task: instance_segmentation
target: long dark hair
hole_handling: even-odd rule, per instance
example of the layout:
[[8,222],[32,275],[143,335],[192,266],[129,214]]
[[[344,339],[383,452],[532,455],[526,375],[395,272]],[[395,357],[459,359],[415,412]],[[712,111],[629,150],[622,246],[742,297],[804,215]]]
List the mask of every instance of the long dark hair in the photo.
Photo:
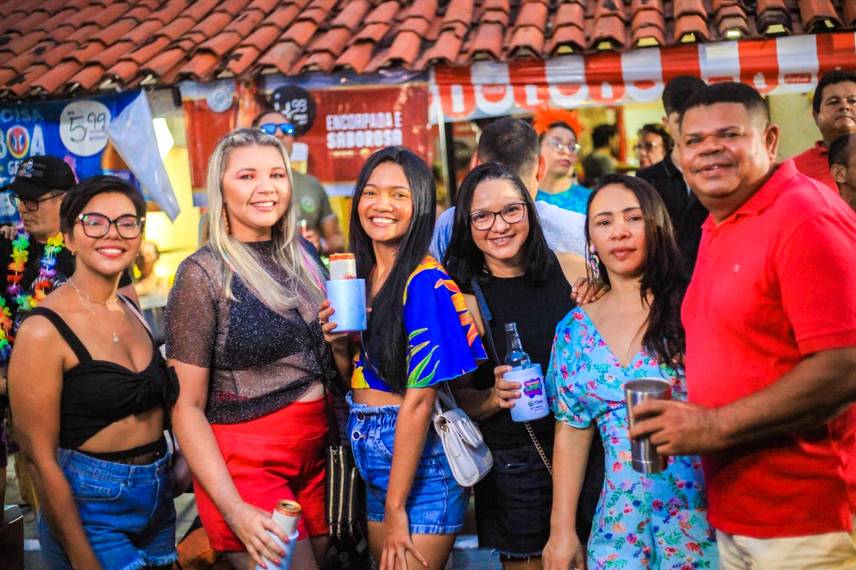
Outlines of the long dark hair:
[[410,186],[412,201],[412,217],[407,231],[399,243],[394,266],[381,289],[372,301],[372,310],[367,329],[363,334],[364,349],[374,369],[390,386],[394,391],[400,392],[405,384],[406,370],[406,341],[403,320],[403,295],[408,278],[427,253],[432,236],[436,213],[436,200],[433,174],[420,157],[404,147],[386,147],[371,155],[361,170],[354,191],[350,222],[350,243],[356,258],[358,276],[367,279],[376,262],[372,241],[361,224],[358,212],[358,206],[363,190],[375,168],[382,163],[394,163],[401,166]]
[[471,292],[470,282],[474,277],[483,282],[489,281],[491,277],[486,270],[484,253],[478,248],[472,237],[469,217],[475,190],[481,182],[489,180],[506,180],[519,192],[521,200],[526,203],[529,232],[523,244],[524,272],[526,279],[534,283],[541,283],[548,277],[551,265],[556,260],[551,253],[544,237],[534,202],[525,185],[515,173],[506,166],[498,162],[488,162],[473,169],[464,179],[456,200],[454,220],[451,238],[443,262],[448,272],[464,291]]
[[[591,247],[588,220],[591,215],[591,205],[594,198],[604,187],[615,184],[623,186],[634,194],[639,202],[645,224],[645,259],[642,270],[640,294],[644,304],[650,293],[651,299],[646,331],[642,340],[643,348],[654,355],[662,365],[682,365],[686,347],[684,330],[681,323],[680,308],[688,283],[688,276],[683,256],[677,245],[668,211],[661,197],[651,185],[642,179],[622,174],[610,174],[601,177],[589,197],[587,207],[587,222],[585,228],[587,247]],[[609,278],[605,267],[598,257],[597,261],[601,278],[609,285]]]

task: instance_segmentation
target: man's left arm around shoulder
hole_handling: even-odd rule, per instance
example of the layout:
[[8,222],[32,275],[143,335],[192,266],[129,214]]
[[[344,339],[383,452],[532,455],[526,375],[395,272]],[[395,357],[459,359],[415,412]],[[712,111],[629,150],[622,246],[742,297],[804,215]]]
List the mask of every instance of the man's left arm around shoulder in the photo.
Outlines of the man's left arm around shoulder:
[[687,455],[707,453],[761,440],[774,435],[791,433],[818,427],[834,418],[852,402],[856,401],[856,346],[818,352],[806,357],[794,368],[771,385],[744,398],[718,408],[707,408],[687,402],[667,401],[646,401],[630,410],[636,416],[654,416],[638,422],[630,432],[630,438],[650,436],[659,453],[670,455]]

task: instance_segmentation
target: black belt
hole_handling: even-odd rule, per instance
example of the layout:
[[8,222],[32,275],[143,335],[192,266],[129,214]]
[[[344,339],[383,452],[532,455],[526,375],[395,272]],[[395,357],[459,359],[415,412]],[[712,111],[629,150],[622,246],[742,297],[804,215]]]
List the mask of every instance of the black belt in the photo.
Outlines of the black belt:
[[77,449],[76,451],[91,457],[101,460],[127,464],[141,464],[152,463],[157,459],[166,455],[167,451],[166,440],[162,437],[156,441],[133,448],[125,450],[112,452],[93,452]]

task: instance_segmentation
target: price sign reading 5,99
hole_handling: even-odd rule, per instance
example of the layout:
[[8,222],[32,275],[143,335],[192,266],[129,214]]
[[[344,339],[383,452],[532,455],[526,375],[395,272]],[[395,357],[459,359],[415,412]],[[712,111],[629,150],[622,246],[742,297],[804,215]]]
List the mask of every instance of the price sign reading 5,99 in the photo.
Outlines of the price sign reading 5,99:
[[79,100],[68,104],[63,109],[60,116],[60,136],[63,143],[69,151],[80,156],[91,156],[103,151],[108,141],[107,129],[112,118],[109,109],[103,104],[97,101],[89,100]]

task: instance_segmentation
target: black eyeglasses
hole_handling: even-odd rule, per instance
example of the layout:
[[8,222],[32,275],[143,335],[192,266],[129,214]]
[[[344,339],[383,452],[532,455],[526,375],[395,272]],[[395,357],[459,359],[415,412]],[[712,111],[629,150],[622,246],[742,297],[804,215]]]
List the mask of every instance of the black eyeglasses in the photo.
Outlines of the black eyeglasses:
[[469,216],[471,225],[477,230],[482,231],[488,230],[492,228],[498,215],[506,224],[514,224],[525,220],[527,208],[525,202],[514,202],[507,205],[499,211],[476,210],[471,212]]
[[265,133],[269,135],[275,135],[278,128],[280,129],[283,135],[295,137],[296,135],[296,128],[293,123],[286,122],[282,123],[266,123],[259,126],[260,129]]
[[92,238],[101,238],[106,236],[109,232],[111,225],[115,225],[119,236],[125,239],[132,239],[138,237],[143,229],[145,218],[130,214],[121,215],[115,219],[111,219],[104,215],[99,213],[81,213],[77,219],[81,223],[85,236]]
[[16,194],[11,194],[9,197],[11,203],[17,210],[25,209],[29,211],[38,211],[40,203],[62,195],[61,193],[51,193],[46,196],[35,199],[23,198]]

